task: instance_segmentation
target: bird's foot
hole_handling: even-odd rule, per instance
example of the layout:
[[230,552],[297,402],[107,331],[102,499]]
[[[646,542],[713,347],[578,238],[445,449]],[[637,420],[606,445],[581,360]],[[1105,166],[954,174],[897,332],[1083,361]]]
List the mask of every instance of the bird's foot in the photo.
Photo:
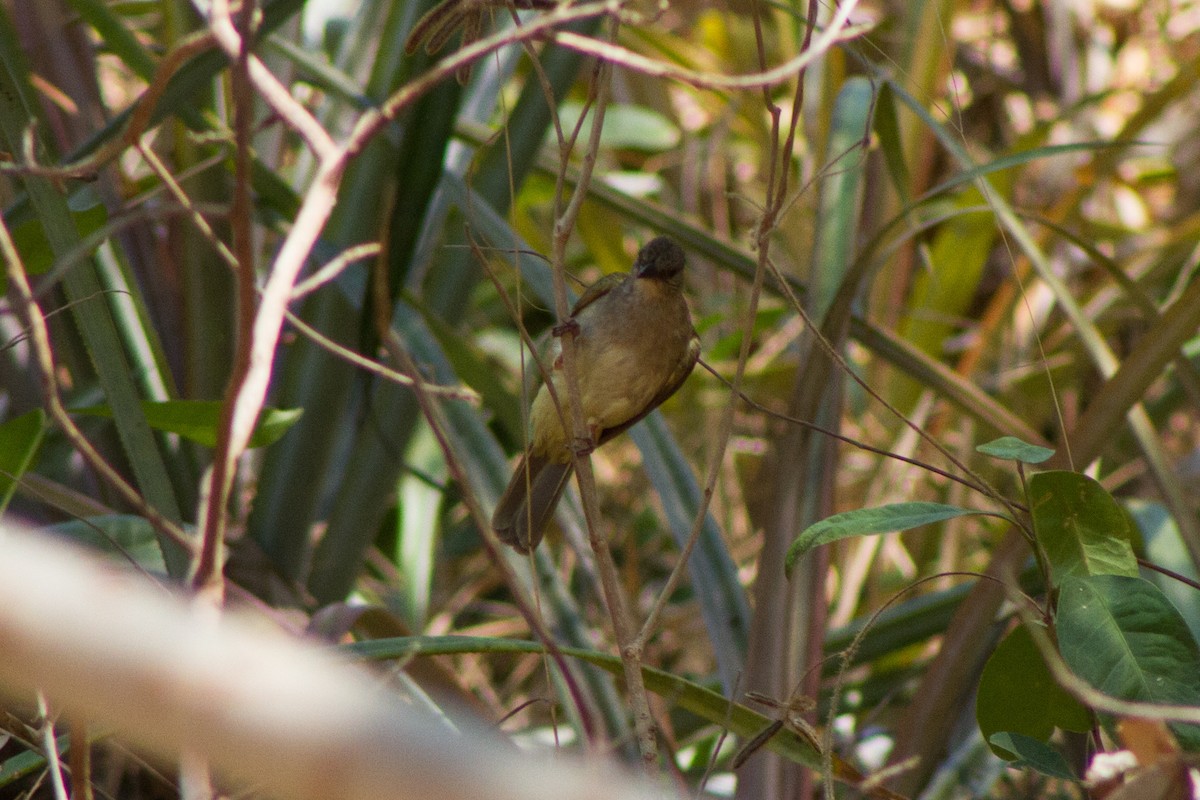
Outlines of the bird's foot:
[[551,332],[554,337],[559,338],[570,331],[572,336],[578,336],[580,332],[580,327],[578,322],[574,318],[570,318],[565,321],[553,327]]
[[580,457],[584,457],[590,455],[596,448],[596,439],[592,436],[586,437],[577,437],[573,438],[570,446],[573,454]]

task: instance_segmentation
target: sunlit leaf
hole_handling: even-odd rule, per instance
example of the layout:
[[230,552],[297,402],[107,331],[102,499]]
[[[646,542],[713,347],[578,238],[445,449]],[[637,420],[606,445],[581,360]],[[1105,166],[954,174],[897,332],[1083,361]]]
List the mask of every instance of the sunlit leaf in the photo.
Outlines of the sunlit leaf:
[[[641,106],[613,104],[605,110],[604,125],[601,137],[601,147],[640,150],[648,152],[661,152],[676,147],[681,137],[679,129],[671,120],[655,110]],[[565,133],[573,130],[578,121],[582,108],[577,102],[567,102],[560,109],[560,118]],[[590,125],[590,113],[583,125]],[[587,127],[582,135],[586,138]]]
[[1060,584],[1067,576],[1108,574],[1137,576],[1137,564],[1131,544],[1132,534],[1128,517],[1112,497],[1094,480],[1081,474],[1067,471],[1050,471],[1034,474],[1029,481],[1030,504],[1035,533],[1046,554],[1055,584]]
[[976,450],[982,454],[1002,459],[1017,461],[1029,464],[1036,464],[1044,462],[1054,455],[1054,450],[1028,443],[1016,437],[1010,436],[1004,436],[978,446]]
[[[1200,707],[1200,650],[1180,614],[1158,588],[1142,578],[1117,575],[1093,575],[1066,577],[1060,588],[1055,630],[1062,658],[1074,673],[1101,692],[1121,699]],[[1200,727],[1180,725],[1172,727],[1187,749],[1200,748]]]
[[785,569],[790,570],[796,560],[809,550],[817,546],[852,537],[907,530],[957,517],[973,515],[994,515],[989,512],[932,502],[905,502],[873,508],[858,509],[834,515],[811,525],[801,533],[789,548],[785,562]]

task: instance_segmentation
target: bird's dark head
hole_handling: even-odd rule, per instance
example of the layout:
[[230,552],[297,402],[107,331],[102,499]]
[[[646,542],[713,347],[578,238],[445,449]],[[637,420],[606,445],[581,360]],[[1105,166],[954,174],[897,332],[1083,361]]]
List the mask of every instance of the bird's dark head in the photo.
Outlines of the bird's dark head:
[[661,280],[677,285],[681,284],[685,261],[684,250],[673,240],[663,235],[652,240],[641,248],[633,266],[633,272],[637,277]]

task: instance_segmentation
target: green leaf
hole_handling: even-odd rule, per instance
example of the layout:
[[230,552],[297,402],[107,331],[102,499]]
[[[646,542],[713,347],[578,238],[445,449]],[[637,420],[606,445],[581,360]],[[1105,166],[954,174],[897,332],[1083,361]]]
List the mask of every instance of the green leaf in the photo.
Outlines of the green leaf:
[[426,628],[429,601],[433,594],[437,546],[442,529],[441,515],[445,492],[439,484],[447,482],[448,472],[444,455],[428,425],[422,425],[413,438],[405,455],[405,462],[409,468],[399,479],[397,489],[396,542],[392,557],[400,579],[397,593],[402,601],[401,610],[412,631]]
[[1129,519],[1119,505],[1095,480],[1078,473],[1066,471],[1049,471],[1032,475],[1029,484],[1030,503],[1035,534],[1044,549],[1050,565],[1054,585],[1059,585],[1069,576],[1110,574],[1137,577],[1138,569],[1131,543],[1132,535]]
[[811,525],[800,534],[790,547],[785,560],[785,569],[789,571],[796,560],[810,549],[849,537],[901,531],[965,515],[986,515],[999,516],[992,513],[933,502],[906,502],[871,508],[854,510],[834,515]]
[[27,471],[42,439],[45,427],[46,414],[40,409],[36,409],[6,422],[0,426],[0,515],[2,515],[15,491],[21,476]]
[[[47,237],[45,228],[39,219],[30,216],[12,229],[12,237],[27,272],[31,275],[45,274],[58,258]],[[70,195],[68,199],[69,214],[82,240],[105,225],[108,220],[106,208],[89,187]]]
[[166,568],[153,526],[144,518],[133,515],[107,515],[67,521],[50,527],[46,530],[109,554],[119,555],[152,572],[165,573]]
[[[1180,614],[1159,589],[1142,578],[1115,575],[1069,576],[1060,587],[1056,625],[1056,633],[1062,658],[1074,673],[1101,692],[1125,700],[1195,706],[1200,704],[1200,650]],[[1177,725],[1172,728],[1188,750],[1200,747],[1200,726]]]
[[1085,707],[1057,684],[1026,627],[1018,626],[1009,633],[992,654],[982,672],[977,693],[976,716],[981,733],[998,756],[1010,760],[1019,754],[1012,750],[997,748],[992,742],[992,735],[1002,732],[1016,733],[1043,742],[1048,740],[1056,727],[1079,732],[1088,731],[1091,726],[1091,716]]
[[909,200],[910,187],[913,185],[905,159],[903,139],[894,94],[889,85],[885,83],[878,92],[874,117],[874,128],[894,187],[907,204]]
[[[46,758],[41,753],[30,750],[25,750],[0,760],[0,790],[21,779],[44,770],[46,766]],[[57,746],[59,754],[68,752],[70,739],[69,735],[65,734],[57,738]],[[14,795],[19,796],[24,792],[19,794],[14,790]]]
[[[614,104],[606,108],[600,146],[608,148],[638,150],[648,152],[664,152],[677,147],[681,137],[678,127],[669,119],[655,110],[643,106]],[[566,102],[560,108],[560,118],[564,133],[569,133],[579,120],[581,105],[576,102]],[[590,112],[583,125],[590,125]],[[581,135],[586,137],[587,127]]]
[[1002,459],[1017,461],[1028,464],[1039,464],[1053,456],[1055,451],[1051,449],[1028,443],[1014,436],[1004,436],[978,446],[976,450],[982,454]]
[[1010,766],[1031,768],[1047,776],[1074,781],[1078,780],[1061,754],[1050,746],[1037,739],[1011,732],[998,732],[987,739],[989,745],[996,753],[1005,752],[1013,753],[1015,760]]
[[[222,403],[218,401],[186,400],[174,400],[161,402],[143,401],[142,406],[148,425],[155,430],[179,435],[204,446],[213,447],[216,443]],[[303,409],[275,409],[267,407],[263,410],[248,446],[254,448],[267,446],[279,440],[283,435],[301,416]],[[108,418],[112,416],[111,409],[104,404],[71,410],[73,413]]]
[[[1143,555],[1150,562],[1184,576],[1193,581],[1200,581],[1200,576],[1184,542],[1176,519],[1162,503],[1136,498],[1126,498],[1121,501],[1124,508],[1129,514],[1143,542]],[[1194,637],[1200,637],[1200,593],[1176,579],[1153,571],[1145,576],[1162,590],[1181,613]]]

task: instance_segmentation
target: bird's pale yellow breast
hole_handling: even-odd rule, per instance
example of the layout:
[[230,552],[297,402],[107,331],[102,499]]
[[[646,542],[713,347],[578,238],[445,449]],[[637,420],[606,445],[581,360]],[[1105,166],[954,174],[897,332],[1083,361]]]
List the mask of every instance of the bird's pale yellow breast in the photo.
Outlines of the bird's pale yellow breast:
[[[632,276],[584,307],[575,318],[580,330],[575,339],[577,372],[585,421],[592,436],[636,418],[658,396],[687,355],[692,329],[686,303],[679,289],[659,280],[639,279]],[[569,460],[568,440],[557,407],[546,388],[540,388],[531,409],[534,450],[556,460]],[[551,350],[552,379],[569,428],[568,394],[559,356],[561,348],[556,340]]]

